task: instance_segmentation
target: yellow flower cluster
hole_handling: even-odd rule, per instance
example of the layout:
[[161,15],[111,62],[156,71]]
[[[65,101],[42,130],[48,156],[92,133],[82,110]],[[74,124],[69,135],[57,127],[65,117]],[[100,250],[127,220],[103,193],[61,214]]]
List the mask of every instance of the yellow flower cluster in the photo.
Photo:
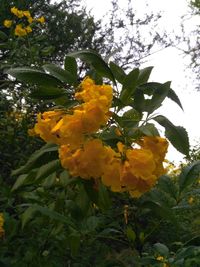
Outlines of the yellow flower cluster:
[[3,229],[4,222],[4,218],[2,213],[0,213],[0,238],[2,238],[4,236],[5,232],[4,227]]
[[[44,141],[48,142],[52,142],[61,145],[66,145],[70,144],[71,148],[76,148],[83,144],[87,136],[88,135],[94,133],[100,129],[100,127],[106,125],[109,118],[109,108],[111,107],[112,99],[112,87],[109,85],[95,85],[94,81],[87,77],[88,78],[84,79],[80,86],[80,91],[75,94],[75,98],[84,102],[73,109],[67,112],[58,110],[45,112],[42,114],[38,114],[37,120],[38,120],[34,128],[35,133],[41,137]],[[87,93],[91,95],[88,99]]]
[[52,142],[59,145],[59,156],[63,167],[66,168],[73,177],[80,177],[84,179],[101,179],[102,183],[110,188],[115,192],[121,192],[128,191],[132,197],[136,197],[140,196],[154,186],[159,176],[163,175],[165,171],[163,164],[164,159],[168,146],[166,139],[159,137],[144,137],[138,141],[138,148],[128,148],[119,141],[115,150],[98,139],[91,136],[99,130],[101,126],[105,126],[109,118],[109,109],[111,106],[113,94],[111,85],[96,85],[92,79],[86,77],[80,85],[74,97],[82,103],[68,112],[63,110],[49,111],[38,115],[38,120],[34,128],[34,133],[47,142]]
[[[24,10],[19,10],[18,8],[14,7],[11,8],[11,13],[15,15],[17,18],[21,19],[25,17],[29,25],[25,26],[21,23],[20,23],[15,26],[14,33],[17,36],[25,36],[30,33],[32,32],[32,28],[30,26],[33,22],[34,21],[38,22],[42,24],[46,21],[45,20],[43,16],[39,18],[35,19],[33,18],[28,10],[22,11]],[[11,20],[6,19],[3,23],[6,28],[10,28],[13,24],[13,21]]]
[[[96,179],[101,178],[103,184],[111,188],[112,191],[117,192],[121,192],[128,191],[132,197],[138,197],[150,190],[152,186],[154,186],[159,176],[164,175],[165,171],[162,163],[168,147],[168,143],[164,138],[158,137],[146,137],[141,140],[141,148],[126,148],[122,143],[118,142],[118,151],[113,150],[110,146],[104,145],[100,139],[91,139],[86,141],[80,148],[74,149],[69,145],[62,145],[59,150],[59,154],[62,166],[69,170],[70,174],[75,177],[79,176],[84,179],[89,179],[93,178]],[[154,154],[156,150],[157,154]]]
[[150,190],[152,186],[154,186],[158,178],[166,172],[163,166],[163,161],[168,147],[168,143],[165,138],[157,137],[153,137],[145,136],[140,142],[140,148],[126,148],[122,143],[118,143],[118,150],[122,157],[113,157],[111,161],[106,165],[104,169],[104,173],[102,177],[102,181],[106,186],[110,186],[112,191],[118,192],[127,191],[134,197],[139,197],[144,193]]

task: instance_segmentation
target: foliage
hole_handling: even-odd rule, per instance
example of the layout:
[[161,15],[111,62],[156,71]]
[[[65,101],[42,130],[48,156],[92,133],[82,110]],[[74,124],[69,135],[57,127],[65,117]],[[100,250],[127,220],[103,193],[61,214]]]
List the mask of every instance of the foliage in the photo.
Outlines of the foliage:
[[[83,179],[79,177],[71,177],[70,169],[63,169],[58,158],[58,144],[47,143],[33,154],[26,163],[12,173],[15,181],[11,190],[2,180],[1,208],[4,212],[5,224],[5,234],[0,251],[2,266],[66,266],[100,266],[194,266],[199,264],[199,252],[198,241],[199,237],[198,220],[194,222],[191,216],[195,210],[198,219],[199,191],[192,186],[198,183],[200,164],[196,162],[183,168],[180,175],[172,177],[166,175],[162,176],[152,190],[144,194],[139,198],[132,198],[126,193],[111,192],[103,183],[95,184],[93,179]],[[30,94],[35,99],[48,101],[51,107],[67,110],[73,109],[79,105],[81,91],[76,92],[79,83],[75,58],[79,57],[91,66],[91,71],[87,74],[101,84],[103,80],[110,81],[115,90],[112,105],[112,116],[101,130],[95,134],[108,146],[115,148],[119,141],[129,145],[145,136],[155,137],[159,135],[154,122],[160,123],[165,129],[169,139],[176,148],[188,156],[189,146],[187,134],[184,129],[174,125],[166,118],[160,115],[153,115],[167,96],[181,106],[180,101],[168,82],[163,84],[148,82],[152,68],[141,69],[132,69],[128,74],[114,62],[107,63],[97,54],[89,50],[80,52],[68,54],[65,61],[65,70],[53,64],[45,64],[41,69],[27,68],[12,68],[7,72],[24,83],[33,83],[36,87]],[[75,92],[79,97],[75,100],[73,96]],[[179,143],[180,136],[182,141],[182,148]],[[96,90],[101,87],[95,86]]]
[[[3,152],[1,157],[2,171],[0,179],[1,188],[0,193],[0,265],[12,267],[61,266],[83,267],[136,266],[173,266],[198,266],[200,250],[199,245],[199,210],[200,198],[199,184],[200,162],[196,160],[181,168],[179,174],[167,175],[164,166],[164,159],[169,141],[178,151],[189,157],[189,141],[187,132],[183,127],[175,125],[165,117],[156,112],[167,97],[182,108],[179,98],[171,87],[171,82],[162,83],[148,82],[153,67],[125,69],[120,66],[118,56],[104,59],[96,52],[88,49],[67,53],[64,57],[64,49],[60,52],[63,42],[59,39],[51,53],[38,57],[46,45],[45,41],[38,45],[30,62],[25,66],[24,59],[19,58],[19,65],[14,55],[10,57],[14,47],[8,49],[7,61],[11,63],[2,74],[1,110],[0,125],[3,133],[0,144]],[[51,6],[48,1],[43,1],[44,8],[41,1],[19,1],[19,10],[26,10],[31,4],[33,17],[44,15],[47,23],[52,24],[48,17],[53,15],[54,9],[62,19],[66,17],[66,5],[70,15],[77,17],[82,13],[70,13],[73,9],[73,1],[65,1]],[[50,34],[51,27],[44,23],[44,32],[50,41],[58,35],[54,32]],[[164,128],[167,140],[159,135],[158,124]],[[30,45],[38,44],[35,39],[41,30],[32,34],[34,42]],[[0,3],[9,10],[9,2]],[[73,40],[75,47],[81,48],[80,43]],[[86,41],[90,40],[86,33],[83,37]],[[6,11],[4,20],[9,18]],[[31,136],[27,137],[27,128]],[[34,125],[36,112],[38,116]],[[43,13],[43,8],[49,12]],[[72,49],[68,46],[67,52]],[[62,68],[60,62],[64,62]]]

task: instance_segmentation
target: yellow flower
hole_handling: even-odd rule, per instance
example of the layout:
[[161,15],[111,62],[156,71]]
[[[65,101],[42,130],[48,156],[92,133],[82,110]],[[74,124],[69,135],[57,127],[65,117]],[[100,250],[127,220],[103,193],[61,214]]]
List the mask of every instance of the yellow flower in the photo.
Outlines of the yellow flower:
[[64,116],[64,112],[62,111],[49,111],[47,112],[42,113],[44,114],[39,113],[37,116],[37,122],[34,127],[35,134],[40,136],[44,141],[59,144],[60,140],[60,137],[55,130],[55,132],[52,132],[53,129],[62,118]]
[[108,187],[114,192],[120,192],[124,191],[122,187],[121,180],[121,175],[122,163],[120,158],[113,157],[113,158],[108,165],[107,163],[104,168],[104,172],[101,179],[103,184]]
[[29,26],[28,25],[25,29],[27,33],[28,33],[32,32],[32,28]]
[[27,32],[25,28],[23,28],[21,24],[17,24],[15,28],[15,32],[14,32],[16,36],[22,37],[20,36],[26,36],[27,34]]
[[156,259],[159,261],[163,262],[163,266],[161,267],[168,267],[170,266],[166,263],[162,261],[164,261],[164,257],[162,256],[158,256]]
[[4,22],[3,23],[6,28],[10,28],[12,25],[12,20],[4,20]]
[[139,143],[141,146],[141,147],[145,149],[149,149],[153,154],[154,159],[156,164],[156,168],[154,172],[154,174],[158,177],[166,173],[167,171],[168,170],[163,167],[163,163],[168,147],[168,143],[166,139],[158,136],[144,136],[143,139],[139,141]]
[[101,177],[104,171],[105,167],[109,162],[113,156],[114,152],[110,147],[104,146],[100,139],[93,139],[85,142],[82,148],[76,149],[71,149],[69,145],[64,145],[60,147],[59,152],[59,156],[63,167],[69,170],[70,174],[75,177],[79,176],[84,179],[99,178]]
[[94,99],[96,100],[100,100],[101,101],[101,105],[103,105],[107,111],[110,107],[111,107],[113,95],[113,90],[111,86],[103,84],[104,85],[96,85],[92,79],[88,77],[86,77],[82,82],[80,85],[80,91],[75,94],[75,96],[77,100],[81,100],[85,102],[88,102]]
[[24,16],[24,12],[23,11],[16,8],[16,7],[12,7],[14,8],[11,8],[11,13],[13,13],[15,15],[19,18],[25,17]]
[[0,238],[2,238],[4,236],[5,232],[4,227],[3,229],[4,222],[4,218],[3,213],[0,213]]
[[28,18],[32,16],[31,15],[29,11],[23,11],[24,16]]
[[45,18],[43,16],[39,18],[36,20],[42,24],[46,23],[45,22]]
[[142,149],[127,149],[126,154],[127,160],[129,163],[131,170],[131,172],[135,175],[133,176],[139,177],[144,180],[148,179],[151,175],[155,169],[155,163],[153,155],[150,150]]
[[166,139],[158,136],[144,136],[142,140],[139,142],[142,148],[150,149],[154,155],[154,156],[158,161],[162,160],[163,161],[168,148],[168,143]]

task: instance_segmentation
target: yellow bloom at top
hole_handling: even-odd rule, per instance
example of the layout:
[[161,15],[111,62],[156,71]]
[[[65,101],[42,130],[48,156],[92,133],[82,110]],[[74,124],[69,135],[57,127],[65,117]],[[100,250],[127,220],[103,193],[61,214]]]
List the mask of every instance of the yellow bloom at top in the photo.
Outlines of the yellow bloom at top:
[[4,24],[5,27],[10,28],[12,25],[12,20],[4,20],[3,24]]
[[94,99],[97,100],[101,99],[101,101],[104,101],[104,105],[108,108],[110,108],[112,103],[113,94],[113,90],[111,86],[109,85],[104,84],[102,85],[96,85],[94,81],[91,78],[87,77],[82,81],[82,82],[80,85],[81,90],[75,94],[75,96],[77,100],[81,100],[85,102],[88,102]]
[[45,22],[45,20],[44,16],[41,17],[36,20],[42,24],[46,23]]
[[19,8],[14,7],[12,8],[11,9],[11,13],[12,13],[18,17],[19,18],[25,17],[24,16],[24,12],[23,11],[18,9]]

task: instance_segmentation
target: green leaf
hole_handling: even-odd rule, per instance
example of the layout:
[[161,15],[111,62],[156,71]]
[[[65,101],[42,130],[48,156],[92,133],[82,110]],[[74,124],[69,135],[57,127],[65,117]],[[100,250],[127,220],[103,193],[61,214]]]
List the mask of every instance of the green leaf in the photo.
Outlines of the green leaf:
[[11,190],[12,192],[16,190],[25,185],[29,184],[29,183],[34,181],[36,174],[37,170],[36,169],[32,169],[28,174],[23,174],[18,177]]
[[70,234],[68,238],[69,238],[69,243],[71,251],[71,255],[72,257],[76,257],[78,253],[80,245],[81,238],[80,234],[76,231],[76,233],[74,230],[74,232]]
[[200,161],[197,161],[190,165],[185,167],[182,171],[179,177],[179,181],[178,179],[180,191],[181,192],[190,186],[199,178],[200,172]]
[[178,97],[174,91],[174,90],[170,88],[167,96],[169,98],[177,104],[178,104],[179,107],[183,110],[182,104],[181,103]]
[[152,71],[153,67],[151,66],[149,67],[147,67],[139,71],[139,75],[137,83],[137,85],[139,85],[147,83],[148,80]]
[[134,230],[130,227],[127,227],[126,232],[127,237],[129,241],[134,242],[136,238],[136,234]]
[[101,56],[94,52],[89,50],[81,50],[83,51],[78,51],[67,54],[67,56],[76,58],[80,58],[83,62],[84,61],[90,65],[103,77],[104,77],[108,78],[115,83],[115,79],[112,72],[106,63],[101,57]]
[[183,127],[174,125],[165,117],[161,115],[159,115],[153,118],[157,123],[158,123],[165,128],[165,134],[166,136],[175,148],[180,152],[187,156],[189,155],[189,140],[188,135],[186,131]]
[[178,187],[176,183],[174,182],[172,178],[166,175],[162,175],[164,176],[161,176],[158,182],[158,188],[160,189],[172,197],[172,198],[177,199],[178,195]]
[[138,112],[138,111],[134,109],[129,109],[131,110],[126,111],[123,115],[122,117],[117,117],[120,118],[120,122],[119,123],[121,127],[129,128],[134,127],[136,126],[138,122],[142,119],[142,114]]
[[56,78],[62,82],[69,84],[69,85],[73,84],[76,80],[72,74],[67,70],[65,70],[61,68],[54,64],[46,64],[42,66],[46,73],[47,71],[48,73]]
[[26,179],[28,175],[27,174],[23,174],[19,176],[13,186],[11,191],[15,191],[16,190],[23,185],[26,180]]
[[17,68],[13,68],[6,71],[6,73],[14,77],[18,80],[23,82],[33,84],[38,86],[49,87],[49,86],[51,87],[62,86],[62,82],[53,76],[50,75],[44,72],[31,68],[26,67],[26,68],[19,67]]
[[167,82],[163,84],[162,84],[155,90],[151,99],[150,100],[146,100],[148,101],[146,105],[146,111],[150,114],[154,111],[160,107],[163,101],[166,97],[168,94],[170,87],[171,82]]
[[139,74],[139,69],[133,69],[125,78],[123,84],[122,90],[120,95],[120,99],[123,103],[127,104],[129,102],[129,98],[132,96],[136,89],[137,83],[137,82]]
[[[146,94],[149,95],[153,95],[153,94],[157,89],[158,88],[162,85],[161,83],[153,82],[148,82],[150,83],[141,84],[139,87],[139,89],[143,91],[145,95]],[[183,109],[182,105],[178,97],[174,91],[174,90],[170,88],[168,92],[168,93],[167,97],[169,98],[177,104],[178,104],[181,109]]]
[[123,69],[117,65],[113,62],[110,62],[110,68],[115,78],[119,83],[123,84],[124,80],[126,76],[126,75]]
[[49,100],[51,100],[56,99],[64,96],[65,95],[66,97],[66,91],[62,88],[54,87],[50,87],[50,86],[48,87],[40,87],[36,89],[35,89],[29,94],[29,98],[30,97],[34,99]]
[[97,205],[103,210],[108,210],[111,206],[111,200],[109,194],[109,192],[106,186],[104,186],[101,182],[98,187],[98,203]]
[[53,157],[59,158],[58,157],[58,147],[57,145],[48,143],[48,144],[45,145],[40,149],[34,152],[30,157],[26,164],[21,167],[18,169],[13,171],[12,174],[13,175],[17,175],[25,173],[30,170],[31,170],[37,166],[38,167],[45,163],[46,161],[48,162],[50,157],[47,156],[51,156],[53,153]]
[[44,165],[39,168],[36,176],[36,180],[41,180],[47,177],[51,174],[60,169],[61,169],[61,166],[60,161],[61,160],[57,159],[52,161]]
[[143,125],[139,127],[139,129],[144,135],[151,136],[159,136],[159,133],[157,129],[154,124],[150,123],[146,123],[146,125]]
[[133,106],[137,111],[139,111],[141,114],[144,110],[145,112],[146,102],[144,95],[145,94],[141,91],[143,90],[139,90],[137,87],[134,93],[134,100],[132,104],[129,105]]
[[68,56],[66,56],[64,62],[64,66],[66,71],[70,72],[73,77],[74,77],[74,81],[78,80],[77,73],[77,64],[75,58]]
[[43,183],[42,184],[43,187],[46,188],[50,188],[55,185],[57,177],[57,176],[56,172],[54,172],[49,175],[50,176],[45,177],[45,179]]
[[41,50],[41,54],[45,56],[51,55],[51,54],[55,49],[55,47],[53,46],[50,46],[46,47]]
[[31,206],[27,209],[26,210],[22,215],[21,217],[22,225],[22,229],[24,229],[25,225],[32,219],[36,211],[36,210],[34,206]]
[[8,36],[2,31],[0,31],[0,39],[4,41],[8,39]]
[[155,250],[157,251],[159,255],[166,257],[169,255],[169,250],[167,246],[161,243],[157,243],[153,245]]
[[28,221],[35,217],[35,213],[38,212],[43,215],[49,217],[49,218],[63,223],[68,225],[73,228],[74,227],[70,219],[67,217],[55,211],[48,208],[49,207],[44,207],[35,204],[35,205],[30,206],[22,215],[22,229],[26,225]]

